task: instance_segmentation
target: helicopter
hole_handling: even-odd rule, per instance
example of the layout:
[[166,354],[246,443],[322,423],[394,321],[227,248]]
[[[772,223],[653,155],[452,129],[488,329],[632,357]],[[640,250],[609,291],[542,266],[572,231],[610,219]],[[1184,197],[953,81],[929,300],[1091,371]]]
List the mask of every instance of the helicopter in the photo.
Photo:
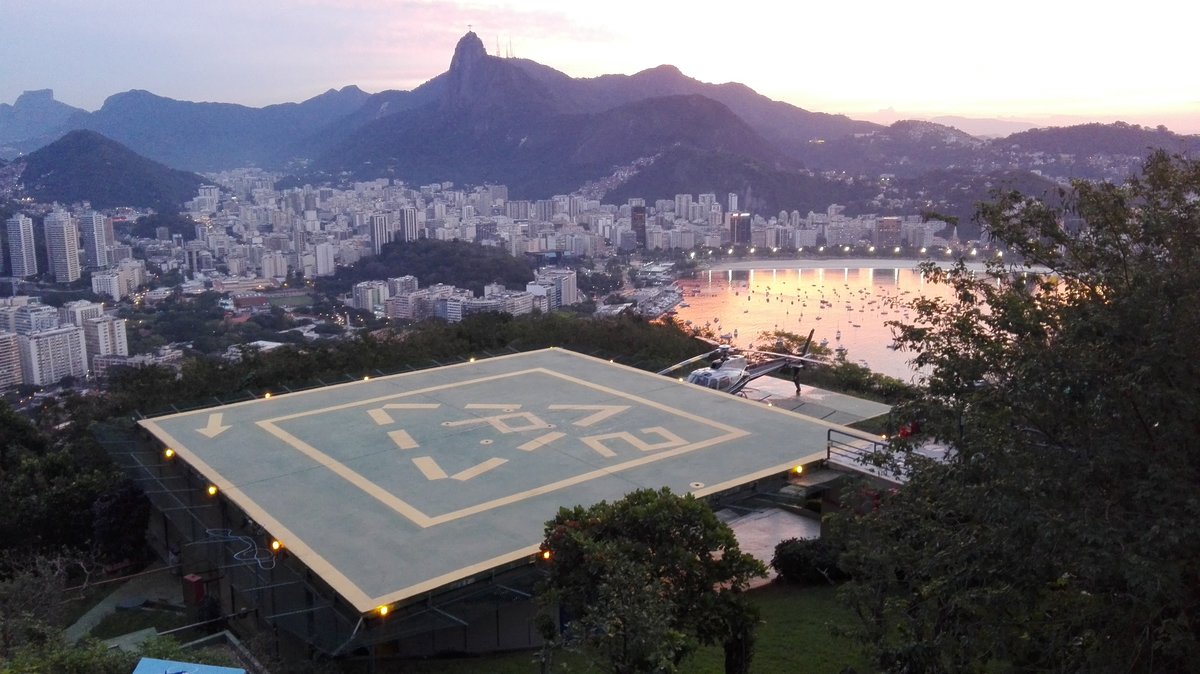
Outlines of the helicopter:
[[[697,338],[717,347],[711,351],[683,361],[658,372],[661,376],[666,375],[691,364],[705,359],[711,359],[708,367],[695,370],[686,376],[686,382],[737,395],[752,381],[762,376],[776,372],[786,367],[801,368],[808,363],[822,365],[828,365],[826,361],[807,356],[815,329],[810,332],[802,352],[798,355],[748,349],[738,349],[728,344],[721,344],[702,337]],[[765,356],[767,360],[751,363],[750,356]]]

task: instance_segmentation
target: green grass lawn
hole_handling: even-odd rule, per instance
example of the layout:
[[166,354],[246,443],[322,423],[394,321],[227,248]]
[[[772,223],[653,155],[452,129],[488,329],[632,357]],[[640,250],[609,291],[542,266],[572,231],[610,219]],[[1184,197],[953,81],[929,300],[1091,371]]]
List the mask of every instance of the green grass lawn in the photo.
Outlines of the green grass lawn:
[[99,639],[108,639],[151,627],[156,628],[157,632],[162,632],[189,624],[189,620],[185,614],[171,611],[143,610],[134,610],[130,611],[118,611],[106,616],[90,630],[90,635]]
[[[835,598],[835,589],[831,587],[800,588],[782,585],[771,585],[754,591],[749,595],[761,611],[763,621],[758,630],[752,671],[761,674],[837,674],[848,666],[863,668],[864,661],[851,641],[831,635],[830,624],[846,625],[854,618]],[[394,667],[380,670],[426,674],[528,674],[540,671],[534,661],[535,651],[466,659],[439,659],[393,663]],[[708,647],[700,650],[683,663],[680,670],[684,674],[721,674],[724,670],[724,656],[721,647]],[[555,671],[578,672],[599,671],[578,654],[566,654],[556,661]]]

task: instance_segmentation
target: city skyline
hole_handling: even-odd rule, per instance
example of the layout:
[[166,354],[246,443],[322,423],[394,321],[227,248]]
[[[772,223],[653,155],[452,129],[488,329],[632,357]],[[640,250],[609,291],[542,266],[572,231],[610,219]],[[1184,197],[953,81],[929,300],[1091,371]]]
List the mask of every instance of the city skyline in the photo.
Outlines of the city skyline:
[[1200,72],[1190,67],[1188,30],[1200,17],[1200,9],[1152,0],[1127,13],[1087,11],[1076,3],[1040,3],[1018,0],[997,9],[937,1],[784,7],[755,0],[737,5],[693,4],[687,9],[619,1],[569,8],[544,0],[500,2],[309,0],[300,3],[266,0],[248,6],[221,0],[144,6],[122,0],[89,2],[14,0],[5,4],[11,31],[0,44],[0,58],[12,66],[0,74],[0,102],[11,103],[22,91],[49,88],[65,103],[93,111],[111,94],[138,88],[181,100],[229,102],[257,107],[302,100],[352,83],[371,93],[389,89],[410,90],[446,70],[455,43],[471,28],[491,53],[531,59],[575,77],[633,73],[662,64],[676,65],[687,76],[708,82],[740,82],[766,96],[808,109],[887,123],[899,118],[949,115],[1018,120],[1040,125],[1120,120],[1147,125],[1163,124],[1180,133],[1200,133]]

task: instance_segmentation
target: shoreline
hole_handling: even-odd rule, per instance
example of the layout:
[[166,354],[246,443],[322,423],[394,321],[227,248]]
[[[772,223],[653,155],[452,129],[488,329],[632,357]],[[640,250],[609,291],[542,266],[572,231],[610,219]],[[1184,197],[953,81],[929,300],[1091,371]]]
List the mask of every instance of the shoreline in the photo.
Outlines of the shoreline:
[[[845,268],[912,269],[927,261],[932,261],[942,266],[953,264],[957,260],[935,260],[931,258],[919,259],[906,258],[894,259],[868,258],[794,258],[792,259],[774,259],[723,261],[715,263],[710,266],[698,266],[696,271],[742,271],[768,269],[798,269]],[[979,271],[987,269],[983,262],[967,261],[968,268]]]

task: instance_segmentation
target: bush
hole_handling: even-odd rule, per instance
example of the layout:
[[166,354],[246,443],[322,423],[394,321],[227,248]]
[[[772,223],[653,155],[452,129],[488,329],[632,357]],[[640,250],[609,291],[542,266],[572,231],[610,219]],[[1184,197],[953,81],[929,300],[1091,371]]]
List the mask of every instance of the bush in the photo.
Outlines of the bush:
[[802,539],[792,538],[781,541],[776,547],[770,565],[780,576],[781,580],[787,583],[803,585],[822,584],[835,584],[848,578],[838,565],[839,549],[827,539]]

